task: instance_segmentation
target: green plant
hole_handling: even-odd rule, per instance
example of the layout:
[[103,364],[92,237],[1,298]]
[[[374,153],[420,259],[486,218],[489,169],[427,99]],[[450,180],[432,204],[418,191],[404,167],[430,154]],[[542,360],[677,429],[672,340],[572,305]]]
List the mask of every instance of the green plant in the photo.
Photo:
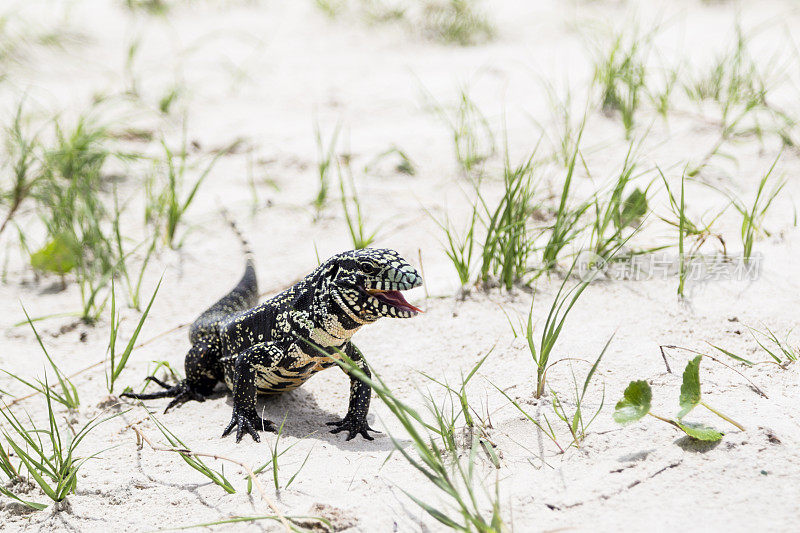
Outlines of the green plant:
[[680,72],[678,68],[667,68],[662,71],[662,82],[661,87],[657,90],[652,91],[647,89],[648,96],[654,108],[661,116],[664,121],[666,121],[672,104],[672,94],[677,84]]
[[[275,440],[273,445],[270,449],[270,459],[265,463],[259,467],[253,470],[253,474],[259,474],[267,468],[271,466],[274,487],[276,492],[280,491],[281,487],[279,480],[279,463],[278,459],[302,440],[299,440],[278,452],[279,443],[282,436],[282,430],[286,420],[285,416],[276,434]],[[314,448],[310,448],[305,458],[297,470],[288,480],[283,488],[288,489],[307,462]],[[252,478],[248,478],[248,487],[247,492],[250,493],[252,489]]]
[[161,16],[166,15],[170,7],[168,0],[125,0],[126,7],[131,11],[141,10],[153,15],[159,15]]
[[165,241],[172,248],[181,246],[176,241],[177,230],[201,186],[212,170],[219,159],[230,151],[230,147],[218,151],[203,168],[186,194],[183,193],[186,178],[188,153],[187,148],[187,130],[184,123],[182,142],[179,153],[175,154],[162,138],[161,144],[164,154],[163,161],[166,165],[166,182],[158,195],[151,200],[151,216],[155,216],[156,220],[160,220],[163,227]]
[[314,0],[316,6],[328,17],[332,19],[336,18],[347,6],[346,0]]
[[545,321],[538,348],[534,336],[533,307],[535,300],[535,295],[531,303],[531,307],[528,315],[525,335],[532,359],[537,368],[537,382],[534,396],[539,399],[545,391],[546,376],[552,351],[559,337],[567,316],[572,309],[583,292],[594,279],[594,275],[581,280],[566,291],[564,290],[576,265],[577,260],[575,260],[560,286],[552,303]]
[[[127,258],[130,256],[130,252],[125,251],[123,243],[124,239],[122,234],[120,221],[121,213],[118,203],[118,198],[115,190],[114,200],[115,215],[112,223],[116,253],[119,258],[123,258],[118,262],[118,269],[124,281],[126,286],[131,307],[140,312],[140,297],[141,287],[147,267],[152,256],[155,251],[159,237],[158,232],[154,232],[149,238],[149,245],[140,266],[135,281],[131,278],[131,274],[129,271]],[[145,241],[135,248],[134,251],[147,242]]]
[[567,407],[554,389],[550,388],[553,410],[558,418],[566,425],[572,438],[571,444],[578,448],[586,438],[587,430],[600,413],[604,405],[605,395],[605,387],[603,387],[602,396],[599,405],[593,414],[584,415],[584,402],[586,393],[597,369],[614,336],[613,334],[606,343],[586,376],[580,390],[574,371],[572,371],[573,389],[574,396],[572,400],[575,406],[571,414],[567,411]]
[[[761,331],[754,328],[748,327],[754,339],[761,348],[770,355],[770,356],[778,365],[784,365],[796,361],[800,358],[800,353],[797,348],[791,346],[788,340],[791,331],[787,332],[786,336],[782,342],[773,331],[764,325],[765,331]],[[772,351],[761,341],[758,339],[757,335],[761,336],[774,345]]]
[[28,136],[23,126],[23,103],[19,103],[12,125],[6,129],[6,149],[10,173],[12,180],[8,190],[0,189],[0,204],[6,204],[6,213],[0,226],[0,234],[2,234],[8,224],[13,218],[23,203],[34,194],[36,185],[42,175],[36,152],[39,145],[37,135]]
[[495,31],[493,25],[476,6],[477,0],[425,0],[423,4],[422,21],[423,32],[430,38],[434,40],[466,46],[489,40],[493,37]]
[[373,170],[382,160],[396,156],[394,167],[394,170],[402,174],[410,176],[416,175],[416,167],[410,157],[406,152],[395,146],[392,147],[374,157],[364,168],[364,174],[370,174]]
[[[374,240],[378,230],[368,233],[365,229],[365,221],[349,163],[344,163],[344,171],[342,168],[342,164],[337,162],[337,167],[341,197],[341,201],[346,223],[353,243],[354,249],[362,249],[368,247]],[[345,184],[345,173],[349,182],[349,186],[351,193],[348,199]]]
[[732,197],[732,203],[742,216],[741,235],[743,246],[743,257],[746,262],[750,261],[754,242],[757,235],[762,232],[769,235],[767,231],[762,228],[763,220],[772,203],[786,184],[786,180],[779,181],[767,195],[765,191],[765,186],[780,158],[780,154],[759,182],[759,186],[751,207],[749,208],[738,198]]
[[458,275],[462,288],[461,287],[462,294],[466,294],[469,285],[472,281],[473,259],[473,254],[475,247],[475,226],[478,219],[478,205],[473,203],[471,216],[468,225],[462,235],[458,234],[454,228],[447,212],[443,221],[437,219],[431,215],[431,216],[444,232],[446,237],[445,252],[453,265]]
[[[792,346],[789,341],[790,330],[782,341],[768,326],[762,324],[765,331],[746,326],[759,347],[767,353],[772,360],[763,361],[763,363],[772,363],[783,366],[798,360],[800,357],[800,352],[797,348]],[[709,343],[710,346],[729,357],[746,365],[752,367],[757,363],[735,354],[730,351],[716,345]],[[760,338],[764,338],[763,342]]]
[[[670,209],[675,219],[659,216],[659,218],[679,231],[679,249],[683,247],[684,251],[683,256],[691,259],[709,238],[717,239],[722,249],[723,255],[727,255],[726,243],[722,235],[711,228],[725,212],[731,204],[727,205],[714,214],[709,222],[690,219],[686,212],[685,205],[685,180],[686,172],[684,171],[681,178],[681,187],[682,197],[680,203],[674,196],[667,180],[660,168],[656,167],[667,191]],[[686,249],[686,241],[689,237],[695,241],[687,253]],[[680,241],[682,236],[683,245]]]
[[474,444],[473,436],[476,430],[478,436],[477,443],[485,450],[488,457],[496,468],[500,467],[499,459],[487,431],[488,422],[470,404],[466,387],[495,348],[493,348],[480,359],[465,376],[461,373],[461,385],[457,388],[452,388],[446,380],[440,381],[423,372],[420,373],[427,379],[443,388],[447,393],[440,406],[429,391],[426,397],[426,405],[434,420],[434,426],[441,439],[443,449],[451,454],[458,455],[460,448],[456,441],[457,427],[463,417],[463,428],[466,434],[464,440],[467,446]]
[[318,159],[317,166],[319,185],[318,191],[313,203],[317,216],[324,206],[328,197],[329,179],[329,174],[332,163],[336,162],[336,152],[338,139],[341,128],[341,123],[337,123],[326,148],[323,141],[319,123],[315,123],[315,136],[317,147]]
[[[373,369],[370,377],[347,355],[337,349],[338,357],[333,360],[350,375],[367,384],[401,424],[409,436],[414,455],[407,445],[398,441],[393,435],[389,435],[397,451],[417,470],[439,489],[450,503],[447,509],[441,509],[422,501],[408,491],[404,491],[407,496],[432,517],[449,528],[463,532],[500,533],[504,528],[500,508],[497,482],[494,495],[487,494],[492,513],[486,517],[475,484],[478,479],[475,471],[476,457],[479,448],[478,435],[473,435],[473,441],[468,458],[452,457],[437,445],[431,432],[441,437],[436,427],[426,422],[416,410],[399,399]],[[323,349],[315,346],[318,351]]]
[[99,299],[99,293],[108,283],[115,269],[123,258],[117,256],[109,225],[109,214],[100,195],[104,185],[103,168],[110,157],[126,158],[125,154],[113,150],[109,145],[111,138],[105,127],[98,125],[88,113],[79,117],[73,129],[66,130],[57,120],[54,124],[55,140],[53,146],[45,146],[43,171],[44,175],[37,189],[37,197],[47,232],[47,243],[31,255],[31,264],[38,270],[49,271],[62,275],[73,272],[79,287],[82,304],[81,317],[88,322],[94,321],[104,306],[104,301]]
[[535,150],[515,168],[511,166],[507,149],[504,168],[503,194],[496,207],[490,208],[478,190],[479,199],[486,213],[486,235],[481,251],[480,279],[485,283],[492,277],[497,277],[502,285],[509,291],[527,273],[529,257],[532,251],[532,240],[528,237],[527,221],[533,210],[532,203],[535,191],[535,186],[532,180]]
[[748,40],[741,27],[737,25],[734,43],[727,51],[718,57],[706,73],[692,80],[684,87],[688,97],[696,101],[711,100],[717,104],[721,113],[721,130],[725,139],[734,134],[736,126],[752,112],[769,108],[766,99],[768,91],[768,84],[748,50]]
[[547,242],[542,252],[542,263],[540,273],[550,271],[556,267],[559,258],[563,249],[578,236],[583,229],[580,225],[581,217],[590,207],[592,203],[585,201],[574,207],[569,206],[569,197],[577,159],[580,153],[579,148],[583,132],[583,123],[577,135],[569,162],[558,206],[555,212],[555,219],[549,228],[550,234]]
[[640,36],[636,30],[628,40],[623,32],[613,38],[610,44],[604,48],[598,47],[596,54],[594,73],[595,82],[599,85],[601,93],[601,108],[606,113],[619,112],[627,137],[631,137],[635,123],[635,114],[641,102],[642,93],[646,86],[646,64],[650,41],[648,37]]
[[125,348],[121,354],[116,354],[116,342],[118,337],[121,320],[119,315],[116,311],[116,300],[113,280],[111,291],[111,311],[110,320],[111,328],[108,348],[109,358],[109,366],[106,371],[106,380],[109,393],[113,394],[114,385],[124,369],[131,354],[134,348],[136,340],[146,319],[160,287],[161,281],[160,279],[147,306],[141,316],[138,323]]
[[221,471],[217,471],[208,466],[199,456],[191,451],[178,436],[157,419],[152,413],[148,412],[150,418],[168,442],[172,449],[177,452],[186,463],[214,483],[224,489],[227,493],[232,494],[236,492],[234,488],[224,475],[224,469]]
[[622,167],[615,179],[610,192],[606,198],[602,198],[600,193],[594,194],[594,221],[592,225],[591,248],[594,253],[604,260],[625,240],[624,233],[629,227],[635,232],[648,211],[647,194],[649,190],[649,186],[643,190],[637,187],[630,191],[626,197],[625,192],[631,182],[638,176],[634,174],[636,167],[634,152],[634,142],[631,142]]
[[47,385],[43,382],[38,378],[35,384],[5,370],[1,370],[11,377],[40,393],[48,395],[48,402],[52,399],[70,409],[77,409],[80,403],[77,388],[55,363],[44,345],[40,336],[23,305],[23,311],[40,347],[49,363],[58,382],[60,392],[48,389]]
[[469,178],[479,178],[482,173],[482,164],[488,159],[493,156],[496,150],[494,135],[488,120],[471,97],[467,88],[462,86],[459,91],[458,102],[454,109],[441,105],[430,93],[425,93],[426,101],[435,113],[447,126],[451,135],[455,156],[460,169]]
[[494,154],[495,150],[494,136],[488,121],[479,108],[471,98],[466,89],[462,88],[459,93],[459,101],[451,127],[456,158],[461,168],[468,174]]
[[698,102],[711,101],[715,103],[720,115],[719,126],[720,136],[718,140],[695,167],[687,173],[691,178],[703,170],[715,156],[721,155],[735,160],[735,153],[722,152],[723,146],[737,138],[755,135],[761,141],[765,132],[774,133],[785,146],[795,146],[789,132],[796,124],[796,120],[768,101],[768,96],[780,73],[777,66],[783,56],[782,50],[771,58],[760,52],[757,63],[749,49],[748,38],[737,24],[734,42],[722,55],[718,56],[708,71],[685,85],[687,95]]
[[[79,445],[94,428],[117,415],[104,418],[95,417],[75,433],[72,427],[62,437],[62,431],[57,423],[51,400],[50,388],[45,380],[43,391],[45,396],[49,423],[48,428],[39,428],[35,426],[32,419],[28,416],[29,427],[6,407],[0,411],[9,426],[1,429],[4,437],[27,473],[47,496],[58,503],[76,490],[78,472],[85,462],[99,455],[101,451],[84,458],[77,457],[75,453]],[[21,502],[35,509],[44,509],[43,505],[30,502]]]
[[680,410],[675,419],[668,418],[657,415],[650,411],[652,396],[650,385],[645,381],[634,381],[629,384],[624,393],[623,398],[615,405],[614,420],[621,425],[626,425],[636,421],[648,415],[676,427],[694,439],[705,441],[719,441],[724,434],[712,428],[698,423],[684,422],[683,418],[698,405],[702,405],[710,411],[735,426],[741,431],[745,430],[742,426],[706,403],[702,401],[699,371],[702,355],[698,355],[693,359],[689,361],[684,372],[679,401]]
[[571,414],[567,411],[567,407],[556,391],[550,388],[552,399],[550,403],[557,418],[562,421],[568,430],[572,439],[569,445],[565,447],[561,444],[553,424],[545,412],[540,412],[545,423],[542,423],[524,409],[504,391],[490,382],[506,399],[555,444],[561,454],[573,445],[578,449],[586,437],[588,429],[602,410],[605,397],[605,386],[603,390],[601,401],[594,414],[584,416],[584,399],[593,377],[602,358],[613,339],[613,334],[606,343],[584,379],[583,387],[579,390],[578,382],[573,370],[572,374],[574,389],[574,396],[573,400],[575,407]]

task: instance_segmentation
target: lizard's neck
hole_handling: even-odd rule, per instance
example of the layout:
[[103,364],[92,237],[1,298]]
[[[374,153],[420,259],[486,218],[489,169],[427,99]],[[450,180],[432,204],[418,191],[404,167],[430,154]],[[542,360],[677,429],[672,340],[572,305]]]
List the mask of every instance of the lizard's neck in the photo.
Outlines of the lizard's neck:
[[316,291],[313,308],[313,321],[316,327],[313,340],[324,346],[340,346],[349,341],[352,337],[361,327],[374,321],[360,317],[346,306],[340,295],[327,284],[323,284],[321,288]]

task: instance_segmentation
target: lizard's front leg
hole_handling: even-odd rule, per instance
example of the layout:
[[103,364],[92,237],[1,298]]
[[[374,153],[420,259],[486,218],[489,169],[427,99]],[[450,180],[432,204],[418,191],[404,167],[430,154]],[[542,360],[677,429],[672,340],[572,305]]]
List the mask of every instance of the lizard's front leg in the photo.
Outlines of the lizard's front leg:
[[[330,433],[348,432],[347,440],[353,439],[357,434],[368,440],[374,440],[367,431],[377,432],[369,426],[366,418],[368,413],[371,397],[371,390],[370,386],[348,373],[351,379],[348,411],[345,417],[340,421],[329,422],[327,425],[337,426]],[[353,343],[349,342],[345,347],[344,352],[368,377],[372,377],[363,355]]]
[[278,363],[284,354],[272,343],[260,343],[252,346],[236,356],[233,375],[233,412],[232,417],[222,436],[227,436],[236,426],[236,442],[240,441],[245,431],[251,435],[256,442],[261,442],[257,431],[276,431],[272,422],[258,416],[256,409],[256,365],[268,368]]

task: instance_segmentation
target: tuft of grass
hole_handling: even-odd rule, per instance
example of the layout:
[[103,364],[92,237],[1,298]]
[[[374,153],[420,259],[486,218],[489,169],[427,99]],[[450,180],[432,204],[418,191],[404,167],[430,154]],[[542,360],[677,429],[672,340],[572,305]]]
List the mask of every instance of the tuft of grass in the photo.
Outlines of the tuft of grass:
[[[561,95],[552,84],[544,82],[543,85],[546,92],[552,116],[552,125],[543,126],[536,122],[542,132],[553,146],[554,154],[554,159],[568,169],[576,148],[576,144],[580,139],[580,133],[584,128],[587,118],[587,109],[585,109],[580,122],[576,122],[573,116],[573,102],[572,93],[567,86]],[[549,137],[547,132],[557,130],[557,142]]]
[[340,15],[347,6],[346,0],[314,0],[316,7],[326,15],[329,19],[334,19]]
[[[83,458],[76,456],[77,449],[86,436],[99,425],[118,415],[113,415],[103,418],[95,417],[76,432],[70,425],[68,433],[59,428],[53,408],[49,386],[45,381],[44,389],[49,425],[44,428],[37,427],[29,415],[27,423],[20,419],[6,406],[0,412],[8,424],[2,428],[3,436],[20,461],[20,468],[24,465],[25,472],[48,497],[57,503],[64,500],[70,493],[74,493],[78,482],[78,472],[85,462],[98,456],[102,450]],[[15,499],[34,509],[41,510],[46,506],[36,503],[23,501],[12,495]]]
[[768,91],[768,82],[749,52],[748,39],[741,27],[737,25],[734,43],[727,51],[718,57],[706,73],[689,81],[684,88],[687,95],[690,99],[697,101],[711,100],[718,105],[721,116],[721,130],[726,138],[734,134],[737,125],[754,111],[769,108],[766,99]]
[[594,221],[592,225],[591,248],[594,253],[604,260],[625,240],[624,234],[630,227],[635,232],[648,211],[647,194],[649,190],[649,185],[643,190],[637,187],[630,191],[626,197],[625,193],[629,188],[629,184],[642,174],[636,174],[635,142],[631,142],[622,167],[615,179],[610,192],[604,201],[599,193],[594,196]]
[[191,451],[178,436],[169,429],[152,414],[148,412],[150,418],[168,442],[171,447],[178,452],[182,459],[190,466],[214,483],[230,494],[236,493],[235,489],[225,476],[224,469],[220,471],[215,470],[210,467],[198,456]]
[[80,403],[78,391],[67,375],[62,372],[49,354],[40,336],[23,305],[23,311],[40,347],[49,363],[58,382],[60,392],[55,390],[50,390],[46,384],[46,377],[44,382],[38,379],[33,383],[7,371],[2,369],[6,374],[34,390],[40,393],[48,395],[48,402],[52,399],[70,409],[77,409]]
[[430,215],[440,227],[446,236],[445,252],[456,270],[461,284],[461,295],[466,294],[473,279],[473,253],[475,249],[475,229],[476,223],[479,219],[477,204],[472,204],[472,213],[467,227],[461,235],[455,230],[447,212],[443,222]]
[[455,117],[451,124],[451,128],[456,158],[462,170],[468,175],[475,169],[494,154],[495,150],[494,136],[487,119],[465,89],[460,89],[459,102],[455,113]]
[[761,142],[765,133],[772,133],[786,146],[795,147],[790,132],[798,123],[795,119],[769,101],[770,93],[782,74],[793,69],[794,65],[778,65],[786,55],[782,51],[769,58],[759,52],[757,62],[749,48],[749,42],[741,27],[737,25],[734,42],[724,53],[718,56],[707,72],[688,81],[684,87],[687,96],[698,103],[710,101],[716,105],[719,115],[719,125],[720,137],[699,163],[689,173],[690,177],[697,175],[718,155],[735,160],[735,153],[723,152],[724,145],[741,137],[756,136]]
[[116,251],[117,257],[122,258],[118,264],[118,270],[124,281],[128,294],[130,306],[136,310],[140,311],[141,302],[140,297],[142,284],[146,270],[152,256],[156,249],[159,238],[158,231],[155,232],[133,250],[134,252],[141,246],[147,243],[149,238],[149,245],[139,266],[139,271],[134,281],[129,270],[128,259],[132,252],[126,252],[123,242],[125,240],[122,233],[120,220],[122,212],[118,203],[118,197],[115,189],[114,198],[114,218],[112,223],[114,243]]
[[550,234],[547,242],[542,252],[542,261],[540,273],[552,271],[556,266],[564,248],[578,236],[583,229],[580,224],[582,215],[591,207],[591,203],[587,201],[581,203],[574,207],[569,206],[569,200],[572,182],[577,161],[580,154],[579,149],[583,132],[584,122],[578,132],[568,166],[553,224],[549,228]]
[[[800,351],[796,348],[790,345],[788,338],[792,331],[787,332],[784,340],[779,339],[775,333],[765,325],[763,325],[765,331],[763,331],[747,326],[756,343],[779,365],[785,365],[789,363],[797,361],[800,356]],[[768,348],[764,343],[772,344],[772,349]],[[732,354],[718,348],[722,352],[732,356]],[[765,338],[765,342],[760,341],[759,337]]]
[[337,123],[330,138],[326,146],[323,140],[321,131],[318,121],[314,127],[318,158],[317,164],[317,168],[319,184],[317,194],[313,201],[313,205],[318,216],[327,201],[329,189],[329,175],[332,164],[336,162],[336,153],[338,140],[341,129],[341,123]]
[[121,320],[116,310],[116,300],[113,280],[111,291],[111,318],[110,322],[111,326],[108,345],[109,365],[106,371],[106,382],[109,393],[113,394],[114,385],[124,369],[133,350],[139,334],[157,294],[161,284],[162,278],[156,287],[151,298],[129,340],[121,354],[117,354],[116,349],[116,342],[118,337]]
[[[353,243],[354,249],[362,249],[368,247],[374,240],[378,230],[369,233],[365,228],[365,219],[362,212],[361,205],[357,192],[349,162],[341,163],[337,162],[337,168],[341,197],[341,201],[346,223]],[[345,175],[346,175],[351,195],[348,197],[345,184]]]
[[496,150],[494,135],[488,120],[474,101],[466,88],[461,88],[459,92],[458,103],[453,111],[447,110],[438,104],[434,104],[434,109],[440,117],[448,126],[451,133],[456,160],[461,170],[469,177],[474,177],[474,173],[481,174],[483,162],[493,156]]
[[651,90],[648,86],[647,91],[648,97],[653,107],[666,123],[669,113],[672,108],[672,96],[680,75],[680,70],[676,67],[673,68],[667,68],[662,71],[661,78],[661,86],[655,90]]
[[738,198],[732,197],[732,203],[742,216],[741,233],[743,248],[743,257],[746,262],[750,261],[755,240],[758,234],[763,233],[769,236],[769,232],[763,229],[763,220],[772,203],[786,184],[786,180],[777,181],[769,193],[765,192],[765,187],[771,176],[781,156],[779,154],[765,175],[761,178],[757,192],[750,209]]
[[640,36],[637,29],[628,39],[626,33],[621,33],[613,38],[610,44],[597,49],[594,70],[594,79],[601,92],[601,109],[608,114],[618,112],[624,126],[627,138],[631,138],[635,124],[635,115],[641,103],[646,87],[646,63],[649,52],[649,38]]
[[533,181],[535,148],[532,153],[517,166],[512,166],[507,149],[504,167],[503,194],[495,208],[490,208],[478,190],[479,199],[486,213],[486,235],[481,251],[480,280],[486,284],[491,276],[497,278],[508,291],[528,272],[528,260],[533,250],[532,241],[528,234],[527,222],[533,210],[532,202],[535,194],[535,185]]
[[[286,420],[285,416],[278,429],[274,443],[270,450],[270,459],[265,463],[259,467],[253,470],[253,474],[258,474],[270,467],[272,471],[273,482],[276,492],[280,492],[281,486],[279,479],[279,463],[278,459],[302,440],[298,440],[279,452],[279,443],[282,436],[282,430]],[[300,466],[288,480],[283,488],[288,489],[307,463],[314,448],[310,448]],[[252,490],[252,478],[248,478],[248,495]]]
[[125,4],[128,10],[133,11],[143,11],[151,15],[163,16],[167,14],[170,8],[169,0],[125,0]]
[[158,104],[158,108],[161,113],[165,115],[169,115],[173,107],[180,97],[182,93],[182,89],[178,86],[172,86],[167,89],[159,100]]
[[[335,361],[350,375],[369,385],[378,398],[382,401],[408,434],[414,454],[408,449],[409,445],[399,442],[393,435],[389,435],[397,451],[418,471],[439,489],[448,502],[447,507],[441,508],[417,498],[409,491],[403,491],[411,500],[437,521],[454,530],[465,532],[500,533],[504,527],[499,501],[497,481],[494,494],[486,494],[489,501],[483,506],[475,484],[481,480],[474,469],[479,448],[478,435],[473,435],[473,441],[468,458],[453,457],[437,444],[432,434],[442,437],[435,426],[428,423],[416,410],[400,400],[373,369],[370,378],[352,359],[337,349],[338,357]],[[492,508],[488,516],[484,508]],[[324,350],[311,344],[318,350]]]
[[364,174],[370,174],[376,166],[383,160],[389,158],[395,158],[394,170],[399,173],[409,176],[415,176],[417,171],[415,165],[408,154],[397,146],[393,146],[379,154],[368,163],[364,168]]
[[[694,220],[688,217],[685,207],[685,181],[686,173],[684,169],[681,179],[682,201],[676,199],[663,172],[660,168],[656,167],[667,191],[670,209],[674,218],[659,216],[659,218],[679,231],[679,250],[683,247],[685,257],[691,258],[698,252],[708,239],[716,239],[721,247],[723,255],[727,255],[726,243],[722,235],[712,229],[717,220],[725,213],[731,204],[725,206],[712,216],[710,221]],[[686,241],[690,238],[694,239],[694,243],[687,253],[686,249]],[[682,235],[683,245],[680,241]]]
[[6,213],[0,226],[0,236],[8,224],[13,218],[23,203],[35,193],[35,188],[42,175],[37,154],[39,143],[36,135],[30,135],[26,132],[23,122],[23,102],[18,105],[13,122],[6,130],[6,149],[8,170],[11,177],[11,182],[8,189],[0,188],[0,204],[6,205]]
[[573,388],[573,395],[572,402],[575,406],[572,412],[568,412],[566,404],[561,399],[556,391],[551,388],[552,406],[556,415],[567,427],[572,438],[571,446],[579,448],[585,439],[589,427],[601,412],[605,402],[605,387],[603,387],[601,400],[594,413],[584,413],[584,399],[592,379],[604,355],[613,339],[613,334],[606,343],[586,376],[581,389],[573,370],[572,372]]
[[539,399],[545,391],[546,375],[550,365],[550,356],[557,341],[567,317],[581,295],[594,278],[590,277],[580,281],[565,291],[566,286],[578,260],[575,260],[561,284],[552,303],[543,327],[541,336],[537,347],[534,334],[533,311],[535,296],[532,300],[525,331],[525,336],[532,359],[537,369],[537,382],[534,396]]
[[423,372],[420,373],[430,381],[440,386],[446,391],[447,395],[439,406],[430,391],[426,396],[426,405],[434,420],[433,426],[440,437],[443,450],[457,456],[461,449],[457,440],[458,430],[458,425],[463,423],[464,436],[463,443],[466,447],[476,444],[473,438],[477,429],[477,442],[486,452],[489,459],[496,468],[500,468],[499,459],[494,450],[495,446],[491,441],[487,431],[489,425],[488,418],[480,415],[470,404],[466,386],[495,349],[493,347],[489,352],[476,362],[466,376],[461,372],[461,384],[456,388],[451,387],[447,380],[441,381],[434,378]]
[[566,403],[551,387],[550,392],[552,397],[551,406],[556,417],[561,420],[568,430],[572,439],[569,445],[563,447],[560,442],[554,426],[545,412],[541,413],[545,423],[542,423],[524,409],[504,391],[495,384],[490,382],[499,392],[546,436],[554,443],[561,453],[574,446],[579,449],[587,435],[588,429],[602,410],[605,399],[605,387],[603,387],[602,397],[599,405],[593,414],[584,414],[585,408],[584,398],[599,365],[613,338],[613,334],[606,343],[585,378],[582,388],[579,389],[578,382],[573,370],[572,374],[574,390],[574,411],[568,413]]
[[491,40],[495,33],[494,27],[477,5],[478,0],[427,0],[423,1],[422,22],[423,34],[436,41],[464,46],[472,45]]
[[72,128],[66,129],[58,120],[54,124],[54,144],[44,148],[44,175],[37,189],[37,198],[47,232],[47,243],[31,255],[31,264],[35,269],[63,275],[73,273],[80,289],[82,306],[81,315],[85,322],[94,322],[105,305],[99,297],[100,291],[106,287],[115,269],[124,258],[117,257],[112,233],[109,228],[110,216],[100,192],[105,188],[104,167],[111,157],[125,158],[125,155],[112,149],[110,133],[87,113],[80,117]]
[[188,169],[187,130],[184,124],[181,148],[177,154],[167,145],[166,141],[162,139],[161,144],[163,151],[163,162],[166,166],[166,180],[160,192],[150,199],[147,218],[159,221],[162,227],[165,242],[172,248],[180,247],[180,243],[177,239],[177,232],[187,211],[195,198],[200,187],[211,172],[218,160],[230,151],[230,147],[218,151],[204,166],[192,185],[188,188],[188,192],[184,193]]

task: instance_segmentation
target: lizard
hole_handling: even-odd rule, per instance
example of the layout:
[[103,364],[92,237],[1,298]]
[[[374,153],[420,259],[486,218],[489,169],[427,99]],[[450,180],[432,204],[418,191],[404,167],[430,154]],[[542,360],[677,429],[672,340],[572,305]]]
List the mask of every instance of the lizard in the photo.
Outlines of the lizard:
[[[171,397],[165,412],[190,400],[203,402],[219,382],[223,382],[233,397],[233,415],[221,437],[228,436],[236,427],[236,443],[240,442],[245,432],[260,443],[259,431],[276,431],[274,423],[257,415],[256,408],[257,394],[274,395],[296,389],[317,372],[335,365],[340,352],[346,354],[367,377],[371,376],[366,360],[350,339],[360,328],[383,317],[410,318],[422,311],[406,301],[401,292],[422,285],[422,275],[394,250],[368,248],[346,251],[330,257],[295,285],[258,305],[258,288],[252,252],[235,225],[231,225],[244,246],[246,258],[245,273],[234,288],[200,315],[191,325],[189,335],[191,346],[185,358],[185,379],[172,386],[151,375],[146,378],[165,389],[154,393],[122,393],[124,397],[143,400]],[[372,393],[369,385],[350,374],[350,395],[347,413],[341,420],[328,422],[332,433],[347,431],[347,441],[359,435],[368,440],[374,440],[368,431],[377,432],[366,423]]]

